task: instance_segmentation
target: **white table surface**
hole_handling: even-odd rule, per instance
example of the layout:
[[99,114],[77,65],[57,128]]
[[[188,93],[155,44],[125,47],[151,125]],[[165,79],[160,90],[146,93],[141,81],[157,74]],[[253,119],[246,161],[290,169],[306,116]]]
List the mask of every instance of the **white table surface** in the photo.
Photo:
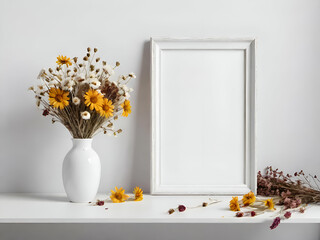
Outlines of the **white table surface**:
[[[73,203],[69,202],[64,194],[30,194],[2,193],[0,196],[0,223],[259,223],[269,221],[271,223],[274,218],[274,213],[268,213],[254,217],[249,217],[235,218],[235,213],[230,211],[228,206],[231,197],[213,197],[222,201],[204,208],[188,209],[185,212],[169,215],[167,211],[171,208],[175,208],[180,204],[188,206],[196,206],[204,202],[208,202],[209,196],[155,196],[145,195],[143,201],[139,202],[130,201],[123,203],[114,203],[108,202],[103,206],[92,206],[87,203]],[[304,214],[298,213],[293,213],[290,219],[283,221],[283,223],[320,223],[320,206],[313,205],[308,207]],[[102,199],[108,198],[107,194],[99,194],[97,198]]]

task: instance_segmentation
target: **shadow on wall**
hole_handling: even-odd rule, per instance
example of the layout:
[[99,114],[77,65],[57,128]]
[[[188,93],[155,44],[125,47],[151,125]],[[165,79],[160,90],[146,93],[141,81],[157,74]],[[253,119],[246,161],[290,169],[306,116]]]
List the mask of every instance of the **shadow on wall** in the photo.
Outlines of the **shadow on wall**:
[[132,173],[130,189],[136,186],[140,186],[146,193],[150,191],[150,175],[151,153],[151,114],[147,117],[145,117],[145,111],[151,113],[151,93],[150,64],[150,43],[151,42],[147,41],[144,43],[142,60],[140,73],[136,75],[139,80],[139,84],[136,90],[137,100],[136,107],[137,105],[136,113],[137,111],[136,118],[135,131],[134,135],[136,139],[135,138],[134,145],[134,163],[132,167]]
[[[54,183],[61,180],[62,176],[51,170],[51,166],[55,164],[60,164],[60,162],[54,163],[49,163],[46,156],[53,153],[53,149],[56,145],[54,138],[49,137],[54,133],[60,132],[53,128],[58,126],[51,127],[51,123],[50,119],[42,120],[41,111],[35,108],[31,93],[30,94],[30,109],[20,109],[18,115],[11,114],[7,116],[7,123],[0,127],[2,133],[0,141],[2,147],[0,150],[2,153],[1,159],[5,165],[0,171],[0,179],[5,177],[6,181],[1,181],[0,188],[3,192],[32,192],[50,189],[57,191],[54,187]],[[62,159],[69,146],[65,146],[65,149],[60,149],[60,151],[54,151],[55,159]],[[62,135],[67,137],[67,133],[61,131]],[[48,183],[46,185],[42,184],[44,180]],[[48,131],[43,132],[43,128]],[[16,116],[24,116],[22,118]],[[57,127],[63,128],[61,125]],[[53,181],[46,181],[48,179]],[[43,144],[44,140],[46,144]]]
[[121,240],[125,239],[138,240],[172,240],[206,240],[210,239],[215,240],[229,240],[233,239],[242,240],[252,240],[256,239],[263,240],[277,239],[306,240],[313,240],[320,239],[319,224],[282,224],[276,229],[271,231],[269,228],[270,223],[256,224],[98,224],[93,224],[0,224],[0,239],[3,240],[13,239],[36,240],[44,239],[49,240],[63,239],[74,240],[86,240],[90,239],[99,240]]

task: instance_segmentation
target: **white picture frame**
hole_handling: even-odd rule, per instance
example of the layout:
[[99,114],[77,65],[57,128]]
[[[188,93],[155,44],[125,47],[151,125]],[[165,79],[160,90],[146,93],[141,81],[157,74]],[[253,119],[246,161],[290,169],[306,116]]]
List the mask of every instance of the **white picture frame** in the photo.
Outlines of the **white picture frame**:
[[151,176],[151,194],[158,195],[192,194],[239,195],[252,191],[256,192],[255,128],[255,38],[239,39],[222,39],[218,38],[198,39],[151,38],[152,82],[152,153]]

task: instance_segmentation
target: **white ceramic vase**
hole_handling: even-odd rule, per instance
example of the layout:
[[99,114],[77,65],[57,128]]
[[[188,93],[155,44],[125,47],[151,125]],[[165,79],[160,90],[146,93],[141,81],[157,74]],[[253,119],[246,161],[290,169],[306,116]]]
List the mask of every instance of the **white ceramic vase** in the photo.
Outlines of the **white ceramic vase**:
[[64,186],[68,199],[72,202],[81,203],[93,201],[97,193],[100,182],[101,168],[100,160],[98,155],[92,148],[92,139],[72,139],[73,143],[73,147],[67,154],[64,160],[63,165],[62,173],[63,177],[63,182]]

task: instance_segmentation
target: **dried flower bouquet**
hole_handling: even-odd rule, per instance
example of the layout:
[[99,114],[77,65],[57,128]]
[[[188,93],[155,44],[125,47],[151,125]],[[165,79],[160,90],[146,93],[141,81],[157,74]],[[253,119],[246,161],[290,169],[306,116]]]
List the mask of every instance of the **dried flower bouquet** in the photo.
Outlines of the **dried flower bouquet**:
[[265,196],[278,196],[280,199],[278,204],[286,206],[284,208],[295,208],[303,204],[316,203],[320,203],[320,182],[317,176],[307,175],[301,170],[300,172],[296,172],[292,175],[288,174],[285,174],[277,169],[273,169],[272,167],[267,167],[265,176],[259,171],[257,176],[258,186],[257,191],[258,195]]
[[115,68],[119,66],[120,62],[116,62],[114,67],[96,57],[97,48],[92,49],[87,48],[87,52],[80,63],[77,57],[71,59],[64,56],[58,56],[56,61],[57,65],[54,69],[50,68],[48,70],[42,69],[37,77],[41,82],[36,86],[28,88],[34,92],[37,106],[43,110],[43,116],[52,115],[52,123],[59,122],[63,124],[69,131],[73,138],[91,138],[100,131],[110,135],[116,136],[123,131],[122,129],[114,130],[114,122],[121,116],[126,117],[131,113],[130,94],[134,89],[126,87],[128,83],[132,78],[136,78],[134,73],[122,75],[115,81],[111,81],[110,78],[114,73]]

